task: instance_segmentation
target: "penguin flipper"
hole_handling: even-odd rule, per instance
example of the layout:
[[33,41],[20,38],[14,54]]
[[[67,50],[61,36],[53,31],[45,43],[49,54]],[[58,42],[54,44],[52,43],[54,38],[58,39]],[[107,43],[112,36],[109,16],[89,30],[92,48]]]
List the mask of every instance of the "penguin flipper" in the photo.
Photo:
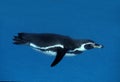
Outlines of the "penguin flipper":
[[54,60],[51,65],[51,67],[52,67],[59,63],[62,59],[67,51],[68,50],[60,49],[57,51],[57,54]]

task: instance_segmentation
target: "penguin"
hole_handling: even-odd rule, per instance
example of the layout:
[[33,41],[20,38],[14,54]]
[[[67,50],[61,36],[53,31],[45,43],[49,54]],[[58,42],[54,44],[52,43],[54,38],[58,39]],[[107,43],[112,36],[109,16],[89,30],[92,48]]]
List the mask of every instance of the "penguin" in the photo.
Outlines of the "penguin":
[[64,56],[76,56],[77,54],[81,54],[82,52],[96,48],[103,48],[103,45],[95,43],[93,40],[87,39],[74,39],[68,36],[58,34],[50,33],[27,33],[21,32],[20,34],[19,32],[17,36],[14,36],[13,41],[14,41],[13,44],[20,45],[26,45],[30,46],[34,49],[43,53],[50,55],[55,56],[55,58],[51,65],[51,67],[55,66],[57,64],[61,61]]

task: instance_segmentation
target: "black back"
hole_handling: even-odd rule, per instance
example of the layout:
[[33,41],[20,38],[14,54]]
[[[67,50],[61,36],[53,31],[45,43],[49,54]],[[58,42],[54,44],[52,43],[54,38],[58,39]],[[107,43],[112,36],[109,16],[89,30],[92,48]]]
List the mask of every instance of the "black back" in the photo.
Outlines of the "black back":
[[50,46],[51,45],[60,44],[65,45],[65,48],[67,48],[71,49],[76,46],[73,39],[67,36],[65,36],[57,34],[45,33],[40,33],[42,34],[38,33],[39,34],[35,33],[18,33],[18,36],[15,36],[13,40],[15,41],[14,44],[21,44],[30,43],[30,42],[42,47]]

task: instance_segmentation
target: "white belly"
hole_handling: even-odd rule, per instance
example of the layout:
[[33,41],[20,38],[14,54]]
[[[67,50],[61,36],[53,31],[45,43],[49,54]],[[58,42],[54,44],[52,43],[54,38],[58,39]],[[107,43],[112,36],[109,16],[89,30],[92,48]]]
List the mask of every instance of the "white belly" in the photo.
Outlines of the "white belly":
[[[58,44],[46,47],[40,47],[32,43],[28,44],[34,49],[45,54],[52,56],[56,56],[57,53],[52,51],[42,51],[39,49],[47,49],[51,48],[58,47],[64,48],[64,46],[60,44]],[[66,53],[65,56],[75,56],[75,54],[70,53]]]
[[[47,55],[54,56],[56,56],[57,53],[52,51],[43,51],[36,49],[34,50],[36,50]],[[76,56],[76,54],[68,53],[66,53],[65,56]]]

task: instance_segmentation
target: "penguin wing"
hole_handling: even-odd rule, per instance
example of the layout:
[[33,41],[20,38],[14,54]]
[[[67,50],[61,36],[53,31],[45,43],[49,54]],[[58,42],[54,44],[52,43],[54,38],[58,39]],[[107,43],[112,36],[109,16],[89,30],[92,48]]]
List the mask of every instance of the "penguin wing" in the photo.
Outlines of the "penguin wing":
[[68,50],[62,49],[58,49],[57,52],[57,54],[54,60],[51,65],[51,67],[52,67],[59,63],[62,59]]

